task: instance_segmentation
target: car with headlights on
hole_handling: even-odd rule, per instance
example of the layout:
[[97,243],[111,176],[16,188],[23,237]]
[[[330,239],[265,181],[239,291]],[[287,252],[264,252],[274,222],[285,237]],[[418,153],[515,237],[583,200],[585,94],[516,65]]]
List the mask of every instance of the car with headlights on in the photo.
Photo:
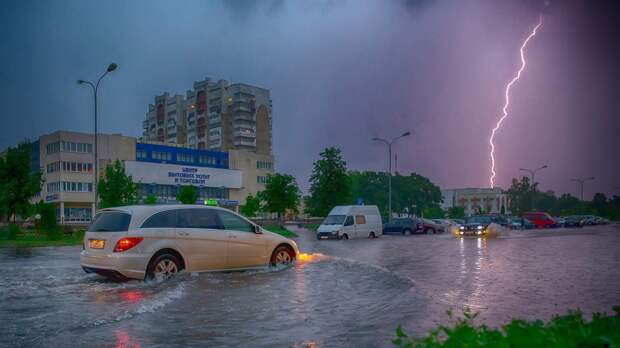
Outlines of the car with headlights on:
[[105,209],[99,211],[84,237],[80,260],[82,268],[88,273],[95,273],[113,278],[149,279],[154,278],[163,279],[168,278],[183,270],[191,272],[237,270],[253,268],[269,265],[284,265],[292,263],[300,252],[294,241],[263,229],[244,217],[224,208],[196,205],[135,205]]
[[487,215],[474,215],[469,217],[465,218],[465,222],[459,226],[458,232],[458,236],[464,237],[465,236],[473,236],[482,237],[488,234],[488,226],[493,222],[491,217]]

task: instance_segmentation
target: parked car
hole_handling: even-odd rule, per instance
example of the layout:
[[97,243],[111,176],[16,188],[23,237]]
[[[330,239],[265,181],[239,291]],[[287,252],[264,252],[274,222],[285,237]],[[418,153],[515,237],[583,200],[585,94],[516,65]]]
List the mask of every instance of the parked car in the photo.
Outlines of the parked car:
[[372,238],[379,237],[382,233],[383,229],[380,214],[377,206],[369,205],[358,205],[354,206],[337,206],[332,209],[321,225],[317,228],[317,239],[342,239],[346,240],[352,238]]
[[525,218],[519,217],[511,217],[510,220],[510,228],[513,229],[531,229],[535,228],[535,226],[532,222]]
[[443,225],[444,224],[438,223],[430,219],[427,219],[423,218],[421,219],[423,228],[423,232],[427,234],[436,234],[445,232],[448,229]]
[[564,227],[583,227],[585,223],[585,219],[579,216],[568,216],[564,218]]
[[482,237],[488,234],[488,227],[493,221],[489,215],[473,215],[465,219],[465,223],[459,226],[458,235],[461,236],[478,236]]
[[406,235],[423,232],[423,225],[421,220],[417,218],[397,218],[392,221],[387,223],[383,225],[383,234],[392,234],[394,233]]
[[198,205],[148,205],[146,206],[127,206],[101,210],[85,234],[80,260],[81,265],[84,271],[114,278],[127,278],[142,279],[157,278],[164,279],[172,276],[184,269],[191,272],[244,269],[267,265],[289,264],[298,256],[299,250],[294,241],[263,229],[240,215],[223,208]]
[[556,222],[548,213],[540,212],[529,212],[522,215],[534,224],[536,228],[551,228],[556,227]]
[[564,217],[552,217],[552,218],[556,223],[556,227],[565,227],[566,222],[566,218]]
[[604,225],[609,224],[609,220],[605,218],[597,216],[595,216],[595,223],[598,225]]
[[454,224],[456,225],[460,225],[465,223],[465,220],[463,219],[447,219],[450,221]]

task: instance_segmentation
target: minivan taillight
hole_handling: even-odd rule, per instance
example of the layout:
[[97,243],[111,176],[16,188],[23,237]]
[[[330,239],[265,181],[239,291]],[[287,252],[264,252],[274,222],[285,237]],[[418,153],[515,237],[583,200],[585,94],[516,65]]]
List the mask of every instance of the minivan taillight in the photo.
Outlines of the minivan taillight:
[[132,248],[139,244],[143,239],[142,237],[125,237],[118,240],[118,241],[115,246],[113,252],[123,252]]

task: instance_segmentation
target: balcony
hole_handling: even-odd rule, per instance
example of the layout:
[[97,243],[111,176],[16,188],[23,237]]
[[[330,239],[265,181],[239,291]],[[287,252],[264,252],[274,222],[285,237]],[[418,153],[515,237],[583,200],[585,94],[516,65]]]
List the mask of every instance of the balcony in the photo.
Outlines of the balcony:
[[255,122],[254,116],[251,114],[236,114],[232,117],[234,121],[241,120]]
[[235,147],[236,146],[251,147],[255,147],[256,145],[256,140],[254,139],[250,140],[243,137],[239,137],[241,138],[236,138],[233,143]]

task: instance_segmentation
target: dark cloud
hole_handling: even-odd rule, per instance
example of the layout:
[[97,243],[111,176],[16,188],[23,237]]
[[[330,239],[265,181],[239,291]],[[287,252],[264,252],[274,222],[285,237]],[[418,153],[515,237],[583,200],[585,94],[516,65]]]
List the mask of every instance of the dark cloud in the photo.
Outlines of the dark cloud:
[[[374,137],[393,137],[408,129],[414,134],[395,145],[400,173],[417,172],[446,187],[487,186],[489,162],[488,134],[500,114],[504,87],[519,65],[518,47],[538,19],[540,1],[338,1],[272,1],[105,2],[96,4],[82,1],[44,2],[24,1],[4,2],[0,17],[0,96],[2,124],[0,148],[59,129],[86,131],[92,130],[92,97],[89,90],[74,84],[77,78],[95,79],[111,60],[119,63],[119,70],[105,79],[101,91],[101,130],[138,136],[147,107],[154,95],[164,92],[184,93],[194,81],[207,76],[254,84],[271,89],[274,111],[274,147],[278,170],[294,174],[305,189],[313,161],[324,146],[340,146],[351,168],[381,170],[387,166],[386,147],[369,140]],[[528,67],[511,95],[510,116],[496,137],[498,184],[507,187],[511,178],[521,174],[518,168],[550,163],[550,168],[537,175],[544,189],[576,193],[571,177],[594,175],[598,178],[587,187],[589,196],[597,190],[615,194],[620,173],[616,153],[619,145],[618,44],[618,12],[611,1],[571,1],[551,2],[540,32],[527,48]]]

